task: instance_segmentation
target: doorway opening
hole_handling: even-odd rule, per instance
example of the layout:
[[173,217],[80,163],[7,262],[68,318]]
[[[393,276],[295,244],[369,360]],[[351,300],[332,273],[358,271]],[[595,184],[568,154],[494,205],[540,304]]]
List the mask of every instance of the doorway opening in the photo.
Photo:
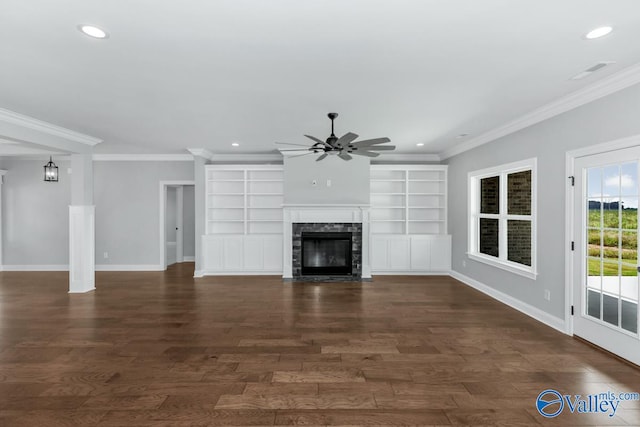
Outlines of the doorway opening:
[[193,262],[195,258],[195,186],[193,181],[162,181],[160,185],[160,263],[162,270],[166,270],[168,266],[178,263]]

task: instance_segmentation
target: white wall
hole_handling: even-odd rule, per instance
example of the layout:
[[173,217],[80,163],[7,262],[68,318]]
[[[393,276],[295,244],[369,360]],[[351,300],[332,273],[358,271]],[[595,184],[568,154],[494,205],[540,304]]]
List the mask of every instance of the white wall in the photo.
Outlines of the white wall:
[[[284,204],[369,204],[370,173],[369,168],[369,158],[360,156],[353,156],[352,160],[346,161],[334,156],[330,156],[320,161],[316,161],[317,156],[303,156],[284,159]],[[327,180],[331,180],[331,186],[327,187]],[[313,186],[311,182],[315,180],[317,184]]]
[[[565,171],[565,153],[570,150],[613,140],[628,136],[640,134],[640,121],[637,116],[640,109],[640,85],[636,85],[500,139],[449,159],[448,217],[449,231],[453,237],[452,269],[508,295],[559,318],[563,318],[566,305],[564,276],[565,242],[564,210],[565,192],[568,181]],[[484,264],[470,260],[467,256],[467,172],[533,157],[537,157],[538,161],[538,278],[533,280]],[[544,289],[551,290],[551,302],[544,299]],[[461,264],[466,261],[466,268]]]
[[59,168],[59,182],[44,182],[43,176],[45,160],[22,160],[6,157],[0,159],[0,169],[7,169],[2,190],[3,265],[45,265],[66,267],[68,263],[69,245],[69,209],[71,193],[70,188],[71,177],[66,173],[71,162],[54,159]]

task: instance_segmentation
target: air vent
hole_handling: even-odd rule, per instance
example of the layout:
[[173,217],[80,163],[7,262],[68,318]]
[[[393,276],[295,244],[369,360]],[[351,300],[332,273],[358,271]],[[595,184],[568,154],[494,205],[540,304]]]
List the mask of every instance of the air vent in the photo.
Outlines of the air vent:
[[604,62],[599,62],[593,65],[581,72],[571,78],[571,80],[580,80],[585,78],[589,76],[593,73],[597,71],[602,69],[607,66],[615,63],[615,61],[602,61]]

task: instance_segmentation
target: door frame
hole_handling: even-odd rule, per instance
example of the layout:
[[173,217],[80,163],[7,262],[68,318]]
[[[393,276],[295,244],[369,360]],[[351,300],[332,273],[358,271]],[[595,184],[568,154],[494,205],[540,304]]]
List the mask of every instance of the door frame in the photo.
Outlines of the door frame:
[[575,176],[575,160],[582,157],[606,153],[636,146],[640,146],[640,134],[631,136],[582,148],[566,152],[565,161],[565,168],[567,180],[565,195],[565,332],[570,335],[574,336],[574,327],[572,311],[572,306],[574,298],[574,294],[573,290],[574,286],[573,281],[576,273],[573,271],[575,252],[570,248],[574,240],[575,210],[574,196],[575,188],[572,184],[572,179],[581,179]]
[[[170,186],[182,187],[186,185],[195,185],[195,180],[177,180],[175,181],[160,181],[159,186],[159,260],[158,264],[161,270],[167,270],[166,249],[166,232],[165,215],[167,203],[167,188]],[[182,230],[182,224],[178,227]]]

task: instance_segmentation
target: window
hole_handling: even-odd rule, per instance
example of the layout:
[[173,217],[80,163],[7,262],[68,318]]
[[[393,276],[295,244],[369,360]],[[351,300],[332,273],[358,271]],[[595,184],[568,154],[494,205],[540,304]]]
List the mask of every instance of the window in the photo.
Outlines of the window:
[[535,279],[537,273],[536,266],[536,158],[469,173],[469,240],[468,256],[472,259],[502,268],[527,277]]

